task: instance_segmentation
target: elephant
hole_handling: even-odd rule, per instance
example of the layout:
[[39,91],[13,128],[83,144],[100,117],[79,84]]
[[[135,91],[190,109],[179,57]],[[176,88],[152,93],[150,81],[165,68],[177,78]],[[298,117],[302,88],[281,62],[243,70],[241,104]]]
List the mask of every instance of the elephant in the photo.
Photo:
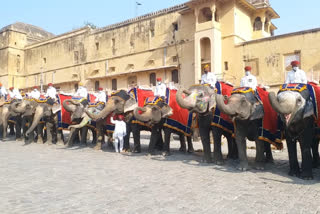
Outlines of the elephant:
[[38,139],[37,143],[43,144],[45,140],[44,141],[43,132],[43,125],[41,125],[41,119],[43,120],[46,128],[47,138],[46,140],[49,145],[54,143],[57,139],[57,144],[63,144],[63,140],[62,131],[58,132],[57,127],[58,122],[56,114],[60,109],[60,105],[57,103],[53,104],[55,105],[50,105],[50,104],[43,101],[37,100],[36,99],[37,104],[34,108],[34,115],[31,126],[29,128],[26,132],[26,136],[30,136],[28,135],[33,132],[36,127],[37,129],[38,135]]
[[70,124],[69,129],[71,130],[69,136],[66,146],[69,147],[73,146],[75,140],[79,133],[81,134],[80,143],[86,144],[88,131],[91,130],[93,134],[93,143],[97,142],[96,141],[96,135],[94,129],[87,126],[90,120],[91,120],[88,116],[85,111],[85,107],[79,100],[71,99],[65,99],[62,104],[64,109],[71,114],[70,116],[70,120],[72,124]]
[[[213,126],[214,115],[213,113],[216,107],[215,90],[208,85],[193,85],[188,90],[182,89],[178,90],[176,97],[177,102],[181,107],[197,114],[199,127],[199,130],[204,153],[204,161],[208,163],[213,162],[217,164],[223,164],[223,158],[221,150],[221,137],[224,136],[227,138],[228,144],[228,158],[237,158],[237,148],[232,137],[232,131],[227,131],[220,126]],[[210,137],[210,132],[212,132],[214,138],[214,142],[213,161],[211,156]],[[216,87],[218,87],[219,82],[217,82]],[[232,122],[230,126],[232,127]]]
[[5,140],[7,136],[7,132],[8,124],[9,119],[13,119],[15,123],[16,133],[16,139],[18,140],[22,137],[21,132],[21,127],[22,123],[21,114],[17,112],[14,112],[13,109],[15,106],[19,104],[18,100],[14,100],[16,99],[10,101],[1,103],[1,115],[0,124],[3,140]]
[[[288,151],[290,168],[289,173],[290,176],[296,176],[305,179],[313,179],[312,168],[312,161],[317,164],[319,161],[319,156],[314,128],[315,128],[314,118],[316,115],[314,111],[314,105],[310,97],[312,89],[310,90],[311,85],[299,84],[285,85],[280,86],[282,87],[276,96],[272,91],[269,95],[270,102],[275,111],[279,113],[282,121],[284,122],[285,135]],[[302,157],[301,170],[298,162],[296,144],[298,141],[300,145]],[[313,148],[313,158],[311,152],[311,148]]]
[[[173,101],[168,103],[172,105],[171,106],[167,104],[167,102],[161,98],[151,98],[152,102],[149,102],[150,97],[146,99],[144,107],[137,107],[134,111],[134,116],[137,120],[151,125],[151,137],[149,145],[149,152],[150,154],[154,153],[154,149],[157,141],[161,138],[161,129],[163,129],[165,135],[164,148],[163,155],[170,155],[170,142],[171,134],[175,133],[179,136],[180,140],[180,151],[187,152],[185,140],[185,136],[187,136],[188,146],[188,152],[192,153],[194,151],[191,139],[191,134],[189,130],[188,133],[184,132],[186,128],[184,127],[180,129],[172,124],[170,119],[168,117],[172,116],[180,119],[184,117],[191,123],[192,118],[189,117],[188,111],[184,111],[177,105],[175,97],[176,95],[176,91],[167,89],[167,90],[168,100]],[[177,123],[181,122],[179,125],[181,125],[182,121],[175,120],[174,122]]]
[[105,130],[106,118],[112,113],[121,114],[125,114],[129,112],[134,110],[134,109],[137,105],[137,103],[134,97],[130,96],[125,90],[119,90],[121,91],[114,92],[109,99],[104,108],[100,111],[96,112],[92,112],[88,109],[85,109],[85,111],[89,118],[90,118],[96,122],[97,136],[97,138],[98,136],[96,149],[101,149],[102,143],[104,142]]
[[[262,103],[258,98],[255,92],[252,88],[242,88],[235,88],[230,97],[226,99],[221,95],[216,96],[217,107],[223,112],[231,117],[234,122],[235,126],[235,139],[237,146],[238,150],[238,154],[240,162],[238,169],[244,171],[248,169],[248,162],[246,150],[246,139],[256,142],[256,169],[264,170],[266,160],[267,161],[273,161],[271,149],[271,145],[263,140],[265,139],[260,136],[263,118],[264,118],[264,107]],[[275,121],[277,120],[276,114],[272,119],[270,115],[267,119]],[[260,92],[265,94],[268,92],[260,90],[262,91]]]

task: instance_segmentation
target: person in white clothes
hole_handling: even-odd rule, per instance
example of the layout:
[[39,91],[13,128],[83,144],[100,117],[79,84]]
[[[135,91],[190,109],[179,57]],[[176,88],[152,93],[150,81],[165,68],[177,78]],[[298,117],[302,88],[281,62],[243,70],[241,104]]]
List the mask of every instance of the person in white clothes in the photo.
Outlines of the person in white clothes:
[[210,72],[210,67],[208,64],[204,66],[204,73],[201,78],[201,84],[208,84],[212,87],[215,87],[216,81],[216,77],[214,73]]
[[166,85],[162,82],[162,78],[158,77],[160,78],[157,78],[157,83],[154,95],[157,96],[158,96],[164,99],[166,96]]
[[104,90],[102,90],[104,89],[100,87],[98,90],[100,91],[96,94],[96,102],[101,102],[106,103],[106,94]]
[[240,86],[241,87],[249,87],[253,89],[255,92],[257,85],[257,80],[255,76],[251,74],[251,72],[252,68],[250,66],[246,66],[245,69],[245,76],[241,79]]
[[48,86],[47,93],[46,91],[45,97],[51,98],[51,99],[55,100],[56,98],[57,92],[55,86],[54,88],[52,83],[49,83]]
[[125,135],[126,137],[126,124],[124,121],[124,116],[122,115],[118,115],[117,121],[116,119],[115,121],[112,115],[111,119],[111,123],[115,124],[115,127],[113,135],[113,141],[116,153],[117,152],[121,152],[123,151],[124,139]]
[[285,83],[287,84],[294,83],[298,83],[307,84],[307,79],[306,75],[304,71],[299,69],[299,67],[298,67],[300,63],[299,61],[292,61],[291,63],[292,69],[287,75],[287,77]]
[[88,104],[88,99],[87,101],[88,93],[88,92],[86,88],[83,83],[79,83],[79,87],[78,89],[74,95],[74,97],[79,97],[84,99],[80,102],[85,106],[89,105]]
[[10,87],[9,89],[9,93],[8,93],[10,97],[10,99],[13,99],[22,100],[22,97],[18,89],[14,89],[14,87]]
[[40,99],[40,91],[39,91],[37,86],[34,86],[32,91],[31,91],[29,95],[30,95],[31,98],[36,99]]
[[6,97],[7,93],[8,94],[5,88],[2,84],[1,82],[0,85],[0,99],[2,97]]

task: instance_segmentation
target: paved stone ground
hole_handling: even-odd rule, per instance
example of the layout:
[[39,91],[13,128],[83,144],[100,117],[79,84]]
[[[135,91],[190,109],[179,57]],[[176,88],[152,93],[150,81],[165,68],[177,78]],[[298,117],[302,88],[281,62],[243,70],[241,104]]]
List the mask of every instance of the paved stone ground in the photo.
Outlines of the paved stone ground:
[[[168,157],[157,155],[152,157],[141,154],[116,154],[110,148],[103,151],[96,151],[91,148],[79,147],[68,149],[54,145],[52,146],[35,144],[25,145],[21,142],[8,141],[0,143],[0,213],[7,213],[113,213],[117,214],[128,213],[268,213],[320,213],[320,169],[315,170],[315,181],[304,181],[294,177],[287,176],[288,166],[287,151],[274,152],[275,164],[268,164],[264,172],[253,170],[241,173],[235,169],[236,161],[227,161],[224,166],[219,166],[201,163],[201,152],[191,155],[178,153],[178,142],[173,143],[173,155]],[[255,150],[247,150],[252,164]],[[201,148],[200,143],[195,143],[195,148]],[[146,149],[146,140],[144,140],[144,152]]]

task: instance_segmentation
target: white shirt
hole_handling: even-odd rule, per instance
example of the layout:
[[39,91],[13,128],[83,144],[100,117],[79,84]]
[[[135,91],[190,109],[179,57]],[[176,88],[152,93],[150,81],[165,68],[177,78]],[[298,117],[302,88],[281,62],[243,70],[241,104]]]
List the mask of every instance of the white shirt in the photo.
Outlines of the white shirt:
[[111,117],[111,123],[115,124],[115,130],[114,128],[113,138],[119,137],[123,137],[126,136],[126,123],[124,121],[118,120],[113,120],[113,117]]
[[8,94],[7,93],[6,89],[2,86],[0,90],[0,96],[4,96]]
[[208,84],[213,87],[215,87],[216,81],[216,77],[214,73],[210,72],[206,73],[208,74],[203,74],[201,78],[201,84]]
[[56,99],[56,90],[53,86],[49,86],[45,95],[45,97],[49,97],[53,99]]
[[10,91],[9,89],[9,95],[11,99],[22,99],[22,97],[20,93],[17,89],[13,89],[13,91]]
[[40,93],[37,89],[33,89],[35,90],[32,90],[30,94],[29,94],[31,98],[38,99],[40,98]]
[[99,91],[96,95],[96,102],[102,102],[106,103],[106,93],[103,91]]
[[88,93],[86,88],[82,86],[79,86],[78,90],[77,91],[74,95],[74,96],[78,97],[76,96],[80,97],[85,98],[87,99]]
[[293,71],[293,70],[289,72],[288,71],[287,77],[285,83],[285,84],[296,83],[300,83],[307,84],[307,78],[305,72],[303,70],[297,69],[297,71]]
[[245,76],[241,79],[240,86],[241,87],[249,87],[253,89],[254,90],[256,90],[257,84],[257,80],[255,76],[251,74],[247,75],[249,76]]
[[160,85],[158,82],[155,89],[155,93],[154,94],[155,96],[166,97],[166,86],[165,84],[161,82]]

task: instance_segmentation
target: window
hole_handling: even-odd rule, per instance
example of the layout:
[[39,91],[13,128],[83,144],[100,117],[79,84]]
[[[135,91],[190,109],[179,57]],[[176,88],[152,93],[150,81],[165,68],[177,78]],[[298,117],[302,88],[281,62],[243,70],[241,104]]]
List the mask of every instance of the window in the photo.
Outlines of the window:
[[95,91],[98,91],[100,86],[99,81],[95,81]]
[[259,59],[257,58],[253,58],[255,59],[249,59],[245,61],[245,66],[251,66],[252,70],[251,73],[256,76],[259,76]]
[[150,85],[152,86],[156,86],[156,74],[155,73],[151,73],[149,77],[150,77]]
[[115,55],[116,53],[116,41],[114,37],[112,40],[112,54]]
[[154,29],[150,29],[150,33],[151,37],[154,37],[155,35],[155,30]]
[[201,8],[198,19],[200,24],[201,23],[207,22],[212,20],[212,12],[210,8],[206,7],[202,9]]
[[109,70],[111,72],[115,72],[116,67],[115,69],[115,67],[110,67]]
[[117,90],[117,79],[112,79],[112,90]]
[[226,62],[228,61],[224,62],[225,69],[227,72],[228,68],[228,62]]
[[260,17],[257,17],[254,22],[254,26],[253,27],[254,31],[257,31],[262,30],[262,22]]
[[178,31],[179,27],[177,22],[175,22],[171,25],[173,25],[173,31]]
[[20,70],[20,55],[17,55],[16,64],[17,68],[17,72],[21,71]]
[[78,63],[79,59],[79,52],[78,51],[74,51],[74,63]]
[[[291,64],[291,62],[296,60],[297,61],[301,62],[301,53],[300,51],[296,51],[293,53],[291,53],[284,55],[284,66],[287,71],[290,71],[292,69]],[[300,68],[301,63],[299,66]]]
[[177,62],[178,60],[178,56],[173,56],[172,58],[173,62]]
[[47,60],[46,62],[46,58],[43,58],[44,65],[45,63],[46,65]]
[[96,50],[99,50],[99,42],[97,42],[95,43],[96,47]]
[[74,87],[75,91],[79,90],[78,89],[78,83],[77,83],[73,85],[75,86]]
[[172,82],[177,83],[179,83],[178,70],[174,70],[170,73],[172,73]]

